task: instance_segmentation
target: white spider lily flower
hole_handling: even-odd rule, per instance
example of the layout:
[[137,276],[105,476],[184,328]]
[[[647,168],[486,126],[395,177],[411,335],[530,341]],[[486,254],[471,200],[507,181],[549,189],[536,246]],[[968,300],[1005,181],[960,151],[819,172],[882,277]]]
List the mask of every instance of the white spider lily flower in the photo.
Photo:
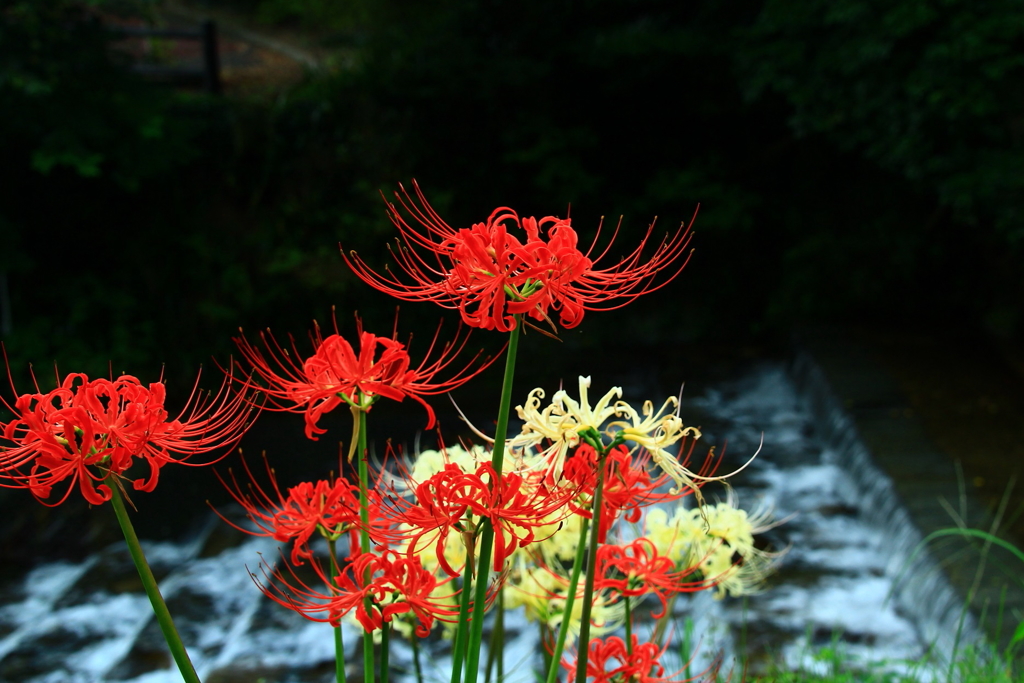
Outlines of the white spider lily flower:
[[[579,445],[583,435],[589,432],[600,433],[617,443],[631,443],[649,452],[652,461],[674,481],[673,495],[687,488],[693,492],[699,505],[703,506],[704,499],[699,489],[703,483],[724,480],[747,467],[757,454],[733,472],[717,476],[704,476],[690,471],[669,449],[677,446],[684,438],[700,439],[700,428],[684,426],[678,414],[679,398],[669,397],[657,412],[652,401],[646,401],[640,412],[621,399],[622,387],[614,387],[591,406],[588,394],[592,378],[580,376],[579,381],[579,401],[573,400],[564,389],[555,393],[550,403],[542,408],[544,391],[538,388],[531,391],[524,405],[515,408],[523,423],[522,432],[506,442],[507,447],[532,465],[539,464],[547,470],[550,481],[559,479],[569,450]],[[535,460],[527,455],[537,445],[543,449]]]
[[579,390],[580,398],[579,403],[570,398],[565,390],[559,390],[553,397],[553,403],[558,404],[565,415],[571,418],[577,425],[576,432],[591,429],[599,431],[607,419],[618,414],[619,401],[613,404],[613,400],[621,399],[622,393],[621,387],[614,387],[601,398],[593,408],[589,404],[588,390],[591,384],[591,377],[579,376]]
[[516,407],[517,414],[524,423],[521,433],[508,441],[511,449],[526,449],[550,440],[550,445],[544,452],[547,466],[560,473],[568,450],[579,445],[581,432],[590,430],[601,431],[601,427],[609,418],[619,415],[619,409],[622,387],[613,387],[592,407],[589,402],[588,390],[591,384],[591,377],[579,376],[579,401],[572,399],[565,390],[560,390],[553,395],[550,404],[541,409],[544,392],[540,387],[531,391],[525,405]]
[[684,485],[694,491],[699,496],[698,486],[694,481],[695,475],[680,463],[676,457],[666,449],[689,435],[698,440],[702,435],[697,427],[685,427],[678,415],[678,399],[670,396],[656,413],[650,400],[644,402],[641,415],[627,403],[620,401],[616,407],[618,415],[628,419],[615,421],[608,425],[609,430],[615,430],[615,434],[619,439],[631,442],[647,450],[651,454],[652,460],[677,484],[672,493],[678,493]]

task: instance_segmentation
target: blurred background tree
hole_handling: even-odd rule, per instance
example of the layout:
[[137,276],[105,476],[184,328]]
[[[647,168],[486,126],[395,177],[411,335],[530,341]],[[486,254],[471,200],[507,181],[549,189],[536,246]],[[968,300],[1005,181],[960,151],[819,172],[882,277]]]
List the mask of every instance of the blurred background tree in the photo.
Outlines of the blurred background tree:
[[[1024,9],[1015,1],[743,0],[735,3],[611,0],[535,3],[481,0],[416,3],[403,0],[209,0],[193,9],[225,12],[258,28],[304,36],[329,56],[297,85],[216,98],[145,83],[131,74],[105,26],[117,15],[161,21],[161,3],[66,0],[8,2],[0,13],[0,169],[0,268],[9,286],[9,328],[1,334],[16,367],[58,359],[63,367],[102,372],[107,362],[149,378],[166,362],[171,377],[186,376],[212,354],[225,359],[238,325],[302,334],[314,316],[323,321],[334,304],[345,327],[356,308],[373,324],[388,325],[395,305],[357,282],[337,256],[338,242],[383,265],[391,232],[379,194],[415,177],[452,226],[467,226],[506,204],[527,215],[570,215],[586,242],[604,215],[607,229],[623,217],[621,243],[632,246],[655,215],[665,231],[688,219],[700,202],[694,260],[669,293],[622,310],[612,327],[596,315],[583,322],[586,335],[566,334],[566,344],[578,348],[614,342],[760,339],[786,335],[795,323],[822,321],[957,326],[1019,340],[1024,330],[1024,151]],[[405,306],[403,329],[436,321],[439,311]]]
[[924,214],[893,228],[910,249],[900,259],[913,275],[925,271],[935,288],[923,293],[933,301],[929,307],[965,314],[973,324],[981,318],[993,334],[1019,336],[1024,234],[1024,91],[1018,85],[1024,69],[1024,6],[1017,2],[905,1],[894,3],[852,0],[799,2],[768,0],[753,23],[737,31],[739,80],[749,100],[776,93],[787,103],[790,128],[798,138],[821,136],[833,148],[865,160],[874,168],[896,174],[928,201]]

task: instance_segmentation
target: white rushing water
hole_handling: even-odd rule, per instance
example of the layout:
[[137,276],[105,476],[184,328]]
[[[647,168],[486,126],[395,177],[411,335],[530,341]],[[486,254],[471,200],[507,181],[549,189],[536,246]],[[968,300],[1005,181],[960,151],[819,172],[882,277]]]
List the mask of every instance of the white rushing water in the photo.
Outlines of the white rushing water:
[[[788,549],[764,592],[744,599],[715,600],[707,591],[677,604],[677,624],[690,617],[699,647],[694,672],[724,652],[726,672],[740,647],[771,653],[793,666],[819,668],[826,665],[814,657],[815,649],[835,643],[865,666],[885,660],[898,669],[900,660],[920,660],[928,647],[921,634],[928,631],[889,600],[895,571],[885,531],[859,513],[857,486],[815,432],[812,420],[783,366],[770,364],[683,402],[683,421],[704,426],[704,443],[727,443],[733,463],[754,452],[764,436],[761,456],[734,481],[740,507],[773,506],[777,518],[793,518],[768,534],[774,549]],[[172,664],[126,552],[119,545],[97,553],[81,564],[54,563],[40,566],[2,590],[5,602],[0,608],[0,681],[39,683],[92,683],[96,682],[169,683],[181,680]],[[261,557],[277,557],[277,545],[263,538],[242,538],[215,552],[209,538],[217,533],[218,520],[183,543],[143,543],[201,678],[209,683],[236,681],[333,681],[333,642],[328,625],[307,621],[264,598],[250,578]],[[505,660],[509,680],[531,681],[540,656],[535,627],[515,614],[509,616]],[[427,644],[424,659],[427,680],[447,680],[447,656],[437,643]],[[396,642],[392,669],[410,671],[412,654],[405,644]],[[352,653],[358,634],[347,628],[343,636]]]
[[735,649],[740,643],[772,654],[794,668],[819,670],[829,666],[817,656],[821,648],[836,644],[850,661],[868,665],[884,663],[895,669],[909,668],[903,662],[919,661],[927,650],[919,625],[890,599],[899,567],[888,551],[885,530],[867,522],[858,510],[860,492],[840,462],[842,454],[832,451],[816,436],[810,416],[783,367],[768,366],[690,402],[717,420],[715,428],[704,433],[712,442],[728,438],[730,452],[753,453],[763,435],[764,445],[760,456],[733,483],[742,508],[765,503],[773,508],[776,518],[790,520],[769,533],[775,548],[787,550],[764,591],[741,600],[710,601],[703,595],[693,610],[707,609],[706,619],[717,627],[722,648]]

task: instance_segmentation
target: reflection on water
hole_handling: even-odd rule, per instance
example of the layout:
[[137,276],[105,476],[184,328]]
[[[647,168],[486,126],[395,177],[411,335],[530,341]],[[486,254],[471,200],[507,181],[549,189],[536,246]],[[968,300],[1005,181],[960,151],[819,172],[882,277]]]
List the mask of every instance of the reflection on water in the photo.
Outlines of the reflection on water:
[[[812,665],[811,647],[828,645],[837,637],[851,655],[865,662],[921,658],[927,647],[920,633],[931,631],[887,599],[898,564],[890,555],[887,532],[860,514],[859,491],[840,463],[843,454],[828,450],[817,435],[810,416],[782,365],[768,364],[682,402],[685,422],[701,426],[707,443],[728,443],[727,466],[741,464],[765,440],[760,457],[734,482],[741,506],[773,505],[777,517],[794,516],[788,523],[765,534],[774,549],[789,548],[765,591],[745,599],[714,600],[708,592],[677,603],[676,635],[683,633],[683,618],[691,618],[699,650],[696,672],[719,651],[726,655],[726,669],[737,650],[749,651],[751,666],[757,667],[769,653],[794,665]],[[92,555],[84,563],[48,563],[0,587],[0,680],[63,683],[106,681],[165,683],[179,680],[126,551],[118,545]],[[248,575],[263,557],[277,557],[276,543],[246,536],[213,519],[184,543],[143,543],[200,676],[207,682],[256,681],[333,681],[333,642],[327,625],[307,621],[263,598]],[[510,678],[529,682],[540,655],[534,628],[510,614],[505,659]],[[448,680],[443,643],[432,643],[426,660],[428,680]],[[392,660],[394,671],[411,670],[411,652],[399,643]],[[642,382],[626,389],[626,400],[647,398]],[[356,632],[345,631],[348,648],[356,646]]]

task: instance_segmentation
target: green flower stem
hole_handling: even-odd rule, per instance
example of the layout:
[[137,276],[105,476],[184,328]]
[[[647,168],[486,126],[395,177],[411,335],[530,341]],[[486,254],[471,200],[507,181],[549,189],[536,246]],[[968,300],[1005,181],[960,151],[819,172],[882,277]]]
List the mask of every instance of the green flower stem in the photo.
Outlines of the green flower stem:
[[[354,421],[354,439],[357,444],[357,457],[359,482],[360,516],[361,522],[360,537],[361,551],[368,554],[371,548],[368,530],[369,524],[367,444],[366,433],[366,411],[353,405],[352,410]],[[365,683],[374,683],[374,645],[372,633],[364,629],[363,638],[363,654],[364,676]],[[372,611],[371,599],[367,596],[364,600],[364,606],[368,614]],[[369,582],[369,568],[363,576],[364,584]]]
[[543,620],[538,623],[539,631],[543,670],[551,670],[551,665],[554,660],[551,654],[545,645],[552,640],[553,636],[551,629]]
[[132,558],[137,569],[163,635],[182,676],[186,683],[200,683],[200,679],[195,671],[187,652],[174,625],[172,618],[159,590],[157,582],[148,564],[129,517],[119,490],[119,485],[113,476],[108,476],[106,481],[112,493],[111,502],[122,530]]
[[466,647],[466,672],[465,679],[466,683],[475,683],[477,679],[482,638],[484,615],[486,604],[486,593],[490,571],[490,559],[493,546],[493,528],[486,518],[481,525],[482,529],[481,542],[479,552],[480,561],[475,579],[472,612],[469,616],[469,630]]
[[503,649],[504,627],[504,590],[498,592],[494,627],[493,627],[488,648],[488,656],[485,668],[485,683],[491,683],[493,670],[497,666],[497,681],[502,681],[504,677]]
[[453,644],[452,683],[460,683],[466,656],[466,648],[468,640],[469,610],[469,605],[472,593],[473,579],[472,573],[473,569],[471,560],[467,560],[462,577],[462,588],[460,592],[460,602],[459,617]]
[[556,683],[562,655],[567,637],[580,575],[583,563],[585,551],[587,547],[586,538],[590,520],[582,517],[580,533],[569,581],[568,590],[558,635],[548,668],[546,683]]
[[467,631],[470,596],[472,592],[472,564],[467,560],[462,579],[463,583],[460,595],[460,602],[459,615],[453,643],[453,651],[452,674],[451,683],[460,683],[466,653]]
[[384,622],[382,625],[381,648],[380,669],[380,679],[381,683],[387,683],[389,675],[389,645],[391,630],[391,622]]
[[485,668],[484,683],[491,683],[494,666],[495,665],[497,640],[498,636],[498,629],[496,624],[491,633],[490,642],[488,646],[488,654]]
[[630,596],[623,596],[624,600],[625,618],[625,632],[627,652],[631,657],[633,653],[632,633],[631,614]]
[[354,416],[356,423],[355,428],[357,439],[357,447],[360,507],[360,517],[361,523],[360,536],[361,552],[369,553],[371,548],[368,530],[369,524],[368,477],[366,426],[366,412],[360,409],[353,408]]
[[[523,323],[521,315],[515,315],[516,326],[511,330],[507,351],[505,368],[496,427],[494,447],[492,454],[492,464],[499,477],[502,472],[504,456],[504,449],[508,424],[515,368],[520,332]],[[491,558],[481,558],[482,566],[489,564]]]
[[692,617],[686,616],[684,623],[683,636],[680,653],[681,657],[681,661],[685,661],[685,680],[692,680],[693,676],[691,672],[693,657],[692,649],[693,623]]
[[496,623],[495,630],[498,634],[496,647],[497,679],[499,683],[504,681],[504,653],[505,623],[504,619],[505,613],[505,601],[504,592],[503,590],[498,593],[498,611],[496,617]]
[[[340,622],[338,626],[334,627],[334,638],[336,658],[336,683],[345,683],[346,679],[345,673],[344,650],[342,628]],[[329,576],[331,580],[330,587],[332,595],[337,594],[337,586],[334,580],[338,574],[338,570],[336,550],[336,541],[329,539],[328,544],[330,557],[329,560]]]
[[588,549],[587,574],[583,599],[576,671],[576,683],[586,683],[591,617],[594,590],[596,558],[600,525],[599,516],[603,501],[604,472],[607,455],[609,449],[601,446],[598,466],[596,487],[592,512],[594,518]]
[[416,683],[424,683],[420,654],[419,643],[419,639],[414,632],[410,640],[413,653],[413,660],[416,679]]
[[[483,527],[471,623],[467,648],[466,683],[476,683],[478,672],[488,580],[490,569],[494,532],[492,524],[484,522]],[[521,327],[523,323],[521,315],[515,315],[515,327],[511,330],[506,357],[506,362],[492,455],[492,464],[499,480],[502,471],[517,351]],[[464,626],[460,622],[460,629]]]

